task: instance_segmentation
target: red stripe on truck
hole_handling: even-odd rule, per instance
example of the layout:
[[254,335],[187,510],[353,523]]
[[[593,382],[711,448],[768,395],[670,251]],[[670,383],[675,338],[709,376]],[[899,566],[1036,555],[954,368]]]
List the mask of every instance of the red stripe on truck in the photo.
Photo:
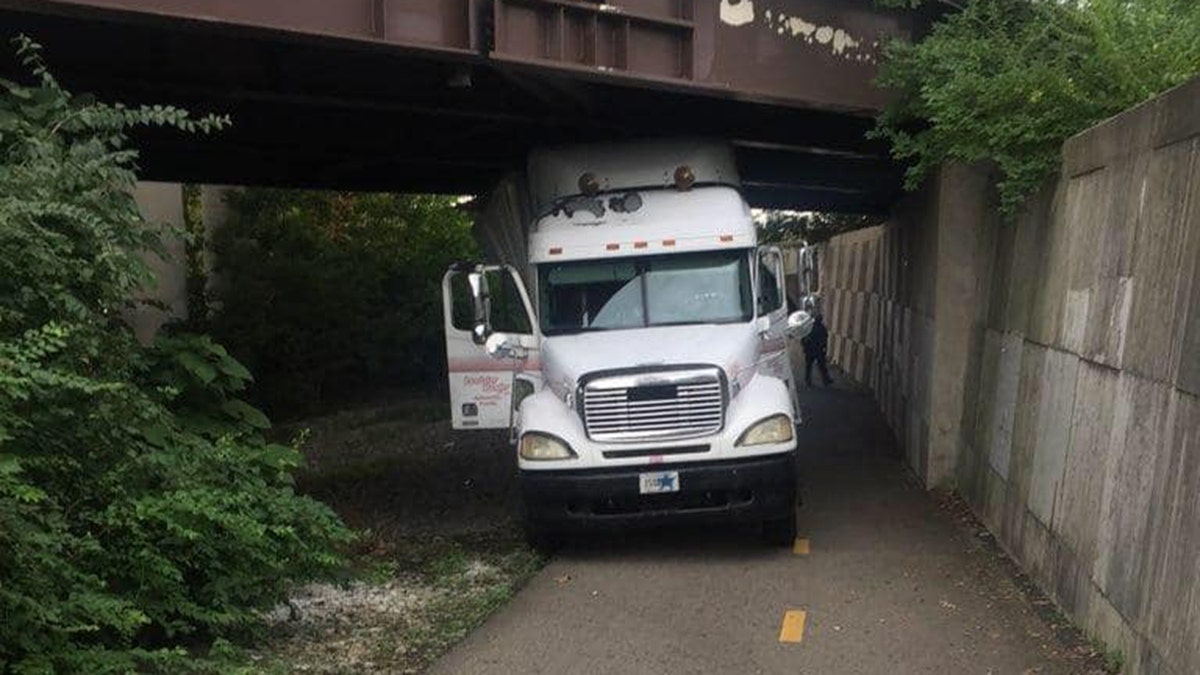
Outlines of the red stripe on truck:
[[449,360],[448,372],[453,373],[478,372],[523,372],[540,370],[540,360],[532,359],[520,362],[515,368],[513,363],[486,357],[481,358],[458,358]]

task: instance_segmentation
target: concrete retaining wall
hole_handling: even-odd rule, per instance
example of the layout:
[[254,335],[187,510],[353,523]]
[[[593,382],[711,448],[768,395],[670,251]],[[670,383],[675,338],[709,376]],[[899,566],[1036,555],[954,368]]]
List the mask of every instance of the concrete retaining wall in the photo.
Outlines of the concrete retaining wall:
[[1128,673],[1200,673],[1200,86],[1200,79],[1071,139],[1063,148],[1063,177],[1032,200],[1015,224],[993,216],[986,172],[959,166],[945,170],[885,226],[836,238],[826,248],[822,280],[836,361],[873,389],[915,471],[930,485],[955,485],[1024,568],[1085,630],[1125,654]]

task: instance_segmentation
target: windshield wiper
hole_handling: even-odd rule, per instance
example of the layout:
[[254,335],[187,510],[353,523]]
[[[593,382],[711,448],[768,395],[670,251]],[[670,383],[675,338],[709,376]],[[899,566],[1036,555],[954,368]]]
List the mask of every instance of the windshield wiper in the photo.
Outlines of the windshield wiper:
[[584,326],[582,327],[575,327],[553,328],[546,331],[546,336],[572,335],[589,332],[599,332],[613,330],[606,327],[596,327]]
[[740,323],[750,320],[748,319],[729,318],[731,319],[709,319],[687,320],[664,322],[657,322],[649,324],[647,327],[664,327],[694,325],[698,326],[705,325],[725,325],[735,323]]

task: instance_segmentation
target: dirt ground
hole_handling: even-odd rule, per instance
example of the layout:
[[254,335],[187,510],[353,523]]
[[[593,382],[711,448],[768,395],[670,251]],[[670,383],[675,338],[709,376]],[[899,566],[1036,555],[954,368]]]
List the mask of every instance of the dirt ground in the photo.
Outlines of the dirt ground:
[[298,480],[298,488],[332,506],[349,526],[364,533],[355,548],[353,576],[344,584],[316,584],[303,589],[269,615],[266,645],[251,654],[259,669],[270,672],[340,673],[418,673],[501,606],[544,562],[526,546],[512,518],[515,511],[514,461],[503,433],[451,433],[440,399],[402,398],[298,423],[279,431],[288,437],[307,429],[307,467]]

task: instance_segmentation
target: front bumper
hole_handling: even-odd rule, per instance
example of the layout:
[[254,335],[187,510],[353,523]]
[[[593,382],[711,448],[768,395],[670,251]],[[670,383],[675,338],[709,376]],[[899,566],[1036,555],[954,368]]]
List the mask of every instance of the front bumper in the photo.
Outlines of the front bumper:
[[[787,516],[795,507],[797,494],[796,455],[794,451],[781,454],[725,461],[696,462],[568,471],[520,471],[520,482],[526,521],[530,526],[547,530],[572,530],[619,527],[666,522],[757,521]],[[678,471],[680,490],[674,493],[645,495],[639,494],[639,477],[642,472]]]

